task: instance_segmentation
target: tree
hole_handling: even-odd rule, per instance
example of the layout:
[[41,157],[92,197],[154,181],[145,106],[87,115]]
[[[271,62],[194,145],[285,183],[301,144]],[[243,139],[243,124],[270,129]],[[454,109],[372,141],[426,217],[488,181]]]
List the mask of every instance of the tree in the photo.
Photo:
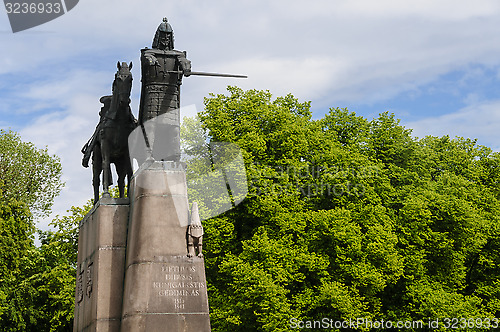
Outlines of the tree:
[[40,315],[32,331],[72,331],[74,314],[74,302],[76,282],[76,270],[78,243],[78,235],[79,223],[94,206],[91,199],[82,207],[71,207],[67,216],[58,216],[49,224],[55,229],[50,231],[38,231],[41,244],[33,263],[34,268],[30,276],[29,281],[36,290],[31,298],[34,307]]
[[0,327],[2,331],[71,331],[73,324],[76,267],[78,238],[78,228],[79,222],[93,206],[90,199],[82,208],[73,207],[68,211],[70,215],[61,217],[57,216],[50,224],[54,229],[49,231],[38,231],[41,243],[41,247],[35,247],[33,241],[34,229],[29,222],[21,223],[24,218],[31,218],[29,211],[24,204],[13,204],[0,210],[0,279]]
[[6,131],[2,129],[0,132],[0,178],[2,182],[0,189],[2,200],[8,202],[13,199],[21,202],[25,202],[34,216],[39,217],[47,216],[50,212],[51,207],[54,199],[59,193],[63,185],[61,178],[62,168],[59,159],[55,156],[50,156],[47,149],[38,149],[31,143],[23,142],[18,134],[12,131]]
[[31,215],[25,204],[12,200],[6,203],[2,200],[0,203],[0,327],[2,331],[14,331],[25,330],[30,323],[31,319],[31,312],[25,309],[30,305],[24,295],[30,292],[31,286],[25,283],[26,270],[30,263],[34,248],[34,228],[31,219]]
[[[21,331],[60,330],[60,318],[51,314],[58,312],[49,309],[58,305],[57,298],[68,298],[68,294],[61,293],[63,286],[60,282],[67,273],[71,273],[71,265],[62,263],[76,254],[76,247],[63,251],[63,236],[50,242],[57,247],[49,251],[44,243],[40,249],[34,245],[35,224],[33,218],[48,215],[54,199],[60,191],[63,185],[61,181],[61,167],[58,157],[48,155],[47,149],[38,150],[32,143],[23,142],[18,134],[11,131],[0,130],[0,137],[0,330],[5,331]],[[51,288],[56,295],[51,297],[43,289]],[[66,311],[71,310],[68,301],[62,305]],[[42,236],[42,243],[47,242],[50,231],[44,239]],[[60,259],[54,259],[50,256],[56,256]],[[73,285],[70,294],[74,293]]]
[[[184,122],[184,146],[192,156],[208,159],[207,149],[197,148],[219,141],[235,143],[242,149],[249,188],[248,197],[233,209],[204,221],[204,250],[212,329],[216,331],[288,331],[299,322],[314,322],[327,318],[336,321],[364,319],[368,321],[420,321],[427,325],[429,319],[465,318],[492,324],[500,317],[500,155],[470,139],[442,137],[412,138],[410,129],[403,127],[393,114],[385,113],[370,121],[345,109],[332,108],[322,119],[312,120],[309,103],[300,102],[291,95],[275,98],[268,92],[229,87],[227,95],[212,95],[205,100],[205,109],[200,115],[201,127],[192,120]],[[90,207],[90,203],[82,209],[72,208],[70,217],[56,218],[57,231],[42,236],[43,255],[39,255],[41,271],[30,274],[43,301],[37,304],[50,314],[38,318],[45,326],[69,324],[73,305],[77,223]],[[364,324],[355,330],[368,331],[372,329]],[[52,272],[53,266],[63,266],[64,271]],[[193,160],[191,166],[202,168],[206,166]],[[478,325],[467,330],[481,330]],[[0,292],[0,302],[6,296]],[[446,331],[442,324],[437,330]]]
[[320,120],[312,120],[308,103],[301,103],[290,95],[273,99],[269,92],[228,87],[228,95],[212,95],[205,100],[205,110],[199,115],[207,140],[234,142],[243,149],[250,191],[245,201],[234,209],[205,222],[205,252],[213,329],[219,331],[284,331],[290,329],[292,319],[315,321],[326,317],[336,320],[358,319],[425,320],[429,318],[463,317],[489,319],[500,316],[499,267],[500,257],[498,155],[469,139],[442,137],[412,138],[410,129],[403,128],[393,114],[383,113],[371,122],[345,109],[333,109]]

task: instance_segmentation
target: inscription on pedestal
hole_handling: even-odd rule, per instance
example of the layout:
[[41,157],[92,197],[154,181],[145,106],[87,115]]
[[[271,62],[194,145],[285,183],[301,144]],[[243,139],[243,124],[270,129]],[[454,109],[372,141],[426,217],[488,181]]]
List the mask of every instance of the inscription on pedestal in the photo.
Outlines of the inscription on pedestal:
[[193,308],[200,310],[199,304],[206,302],[206,282],[204,278],[204,272],[198,264],[186,262],[177,262],[171,265],[161,264],[156,267],[155,279],[152,283],[152,287],[156,298],[155,302],[166,306],[170,312],[192,312]]
[[83,264],[79,264],[78,267],[77,272],[78,270],[78,276],[76,282],[77,293],[76,300],[77,304],[78,304],[83,301],[84,296],[82,295],[84,294],[83,290],[83,286],[84,272],[81,266]]
[[92,278],[93,272],[93,262],[90,262],[87,267],[87,284],[86,291],[87,297],[91,297],[93,286],[93,282]]
[[76,299],[76,303],[79,304],[84,300],[85,293],[88,298],[91,298],[93,287],[93,262],[87,263],[87,268],[83,268],[86,262],[84,262],[79,264],[77,269],[78,273],[76,282],[77,294]]

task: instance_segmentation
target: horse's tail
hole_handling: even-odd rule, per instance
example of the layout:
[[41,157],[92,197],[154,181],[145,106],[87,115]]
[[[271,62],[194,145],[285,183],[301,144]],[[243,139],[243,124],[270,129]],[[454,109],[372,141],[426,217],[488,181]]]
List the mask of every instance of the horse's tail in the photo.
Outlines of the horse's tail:
[[102,118],[101,120],[97,126],[92,136],[91,137],[83,147],[81,151],[84,155],[82,162],[83,167],[87,168],[89,166],[88,164],[91,156],[93,152],[94,147],[96,143],[97,135],[98,132],[102,126]]
[[84,155],[82,159],[82,166],[86,168],[90,167],[89,166],[89,161],[92,153],[92,149],[90,147],[90,139],[84,146],[81,151]]
[[92,139],[92,138],[88,140],[90,141],[86,141],[88,142],[82,147],[81,151],[84,155],[85,154],[89,147],[90,143],[90,142]]

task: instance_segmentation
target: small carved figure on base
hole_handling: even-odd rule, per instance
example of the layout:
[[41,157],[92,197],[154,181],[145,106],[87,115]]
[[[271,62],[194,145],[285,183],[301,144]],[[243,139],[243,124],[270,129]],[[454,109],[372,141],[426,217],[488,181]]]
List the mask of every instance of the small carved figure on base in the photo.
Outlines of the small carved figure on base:
[[190,223],[187,230],[188,250],[188,257],[192,257],[196,255],[196,251],[198,252],[197,257],[203,257],[202,250],[203,228],[200,220],[197,203],[193,202],[192,206],[191,217]]

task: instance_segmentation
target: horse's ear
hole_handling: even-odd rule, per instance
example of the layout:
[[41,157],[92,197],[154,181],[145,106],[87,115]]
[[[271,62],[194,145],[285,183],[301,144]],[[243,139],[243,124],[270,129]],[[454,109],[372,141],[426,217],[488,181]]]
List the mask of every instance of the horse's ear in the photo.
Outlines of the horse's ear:
[[133,65],[131,61],[129,65],[129,70],[131,70]]
[[118,70],[121,70],[121,66],[119,61],[118,60],[117,65]]

